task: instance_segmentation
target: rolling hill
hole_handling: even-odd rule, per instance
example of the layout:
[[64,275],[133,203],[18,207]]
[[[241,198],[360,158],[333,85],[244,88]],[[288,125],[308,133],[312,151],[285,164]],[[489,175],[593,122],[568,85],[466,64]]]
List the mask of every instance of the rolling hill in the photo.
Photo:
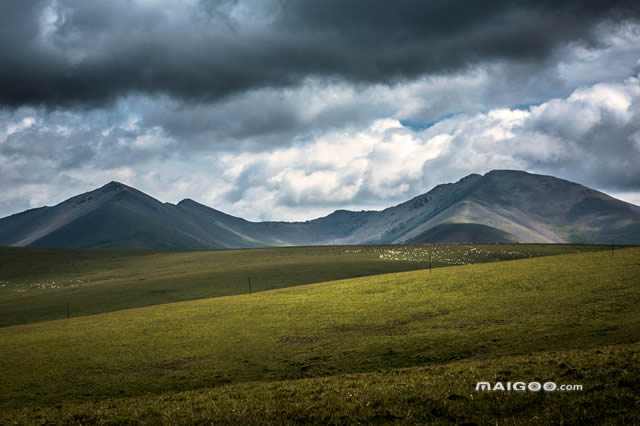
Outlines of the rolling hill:
[[176,204],[163,203],[135,189],[120,183],[112,182],[96,190],[74,197],[55,206],[33,209],[0,219],[0,245],[63,248],[163,249],[170,250],[268,247],[276,246],[464,242],[581,243],[605,243],[613,240],[621,244],[640,244],[640,208],[584,186],[554,177],[507,170],[495,170],[484,175],[472,174],[455,183],[438,185],[430,191],[404,203],[379,211],[354,211],[338,210],[328,216],[304,222],[251,222],[186,199]]
[[[271,291],[157,305],[86,316],[0,328],[0,424],[290,424],[298,423],[501,424],[638,424],[640,297],[637,285],[640,248],[625,248],[614,255],[600,251],[379,275],[284,288]],[[584,390],[572,392],[475,392],[477,381],[517,381],[583,385]],[[543,412],[542,421],[527,421]]]
[[116,311],[126,309],[197,299],[253,293],[326,281],[415,270],[510,260],[607,250],[607,245],[501,244],[477,246],[457,244],[453,245],[337,246],[287,247],[252,249],[180,251],[56,249],[38,248],[0,247],[0,327]]

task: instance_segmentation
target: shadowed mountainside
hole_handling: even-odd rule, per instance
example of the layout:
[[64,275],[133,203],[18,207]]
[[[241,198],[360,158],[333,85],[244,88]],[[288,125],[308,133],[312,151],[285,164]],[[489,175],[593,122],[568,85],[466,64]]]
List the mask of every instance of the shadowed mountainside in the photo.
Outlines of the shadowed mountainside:
[[605,243],[613,240],[622,244],[640,244],[640,207],[619,200],[581,185],[553,177],[508,170],[495,170],[484,175],[472,174],[455,183],[438,185],[430,191],[404,203],[379,211],[353,211],[339,210],[325,217],[304,222],[252,222],[226,214],[188,199],[175,204],[163,203],[135,189],[114,181],[96,190],[74,197],[55,206],[34,209],[0,219],[0,245],[12,246],[181,250],[307,245],[466,242],[581,243]]

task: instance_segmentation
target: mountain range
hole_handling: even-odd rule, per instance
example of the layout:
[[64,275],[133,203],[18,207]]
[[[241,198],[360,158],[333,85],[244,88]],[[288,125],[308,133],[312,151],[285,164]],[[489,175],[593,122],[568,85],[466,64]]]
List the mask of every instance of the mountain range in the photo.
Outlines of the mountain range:
[[111,182],[96,190],[73,197],[55,206],[32,209],[0,219],[0,245],[63,248],[103,248],[177,250],[239,248],[279,246],[417,243],[499,242],[542,243],[601,243],[640,244],[640,208],[579,184],[553,177],[509,170],[494,170],[484,175],[472,174],[454,183],[441,184],[426,193],[398,205],[379,211],[356,211],[338,210],[325,217],[303,222],[253,222],[229,215],[189,199],[183,200],[176,204],[163,203],[133,188],[117,182]]

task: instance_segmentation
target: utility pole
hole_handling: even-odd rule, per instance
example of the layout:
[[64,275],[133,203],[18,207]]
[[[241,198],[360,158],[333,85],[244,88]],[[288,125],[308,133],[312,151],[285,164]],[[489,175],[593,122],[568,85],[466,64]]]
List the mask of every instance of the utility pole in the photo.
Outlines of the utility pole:
[[69,305],[67,301],[66,305],[67,309],[67,318],[70,319],[70,314]]
[[250,277],[248,277],[248,281],[249,291],[250,295],[252,293],[251,282]]
[[612,256],[614,256],[614,240],[612,240],[611,246]]

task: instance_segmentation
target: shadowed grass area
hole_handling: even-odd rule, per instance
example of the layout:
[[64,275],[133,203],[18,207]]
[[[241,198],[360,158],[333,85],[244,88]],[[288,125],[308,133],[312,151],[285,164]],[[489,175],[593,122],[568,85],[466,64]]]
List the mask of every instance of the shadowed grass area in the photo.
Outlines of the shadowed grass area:
[[640,248],[619,249],[614,256],[605,252],[558,256],[390,274],[282,289],[256,294],[198,300],[0,329],[0,406],[5,408],[48,405],[74,401],[94,401],[111,398],[209,388],[232,383],[318,377],[442,363],[463,359],[483,359],[556,350],[581,349],[640,341]]
[[453,245],[449,246],[416,246],[310,247],[182,252],[163,252],[14,248],[0,248],[0,326],[4,326],[66,318],[68,303],[72,317],[173,302],[248,293],[251,279],[251,292],[256,292],[292,286],[340,279],[428,268],[430,254],[433,267],[514,259],[557,254],[603,250],[602,246],[545,245]]
[[[0,413],[0,423],[41,424],[209,424],[293,424],[306,423],[329,424],[361,423],[454,424],[586,424],[637,424],[640,420],[640,343],[570,351],[548,352],[471,361],[467,360],[405,369],[385,369],[375,373],[351,374],[284,381],[243,383],[185,392],[155,394],[83,403],[64,403],[53,407],[10,410]],[[475,385],[478,381],[526,382],[537,381],[541,383],[552,381],[559,385],[583,385],[581,390],[546,392],[476,392]]]

